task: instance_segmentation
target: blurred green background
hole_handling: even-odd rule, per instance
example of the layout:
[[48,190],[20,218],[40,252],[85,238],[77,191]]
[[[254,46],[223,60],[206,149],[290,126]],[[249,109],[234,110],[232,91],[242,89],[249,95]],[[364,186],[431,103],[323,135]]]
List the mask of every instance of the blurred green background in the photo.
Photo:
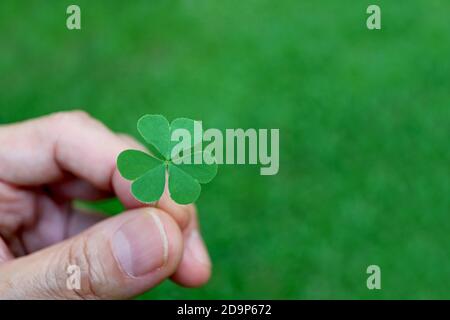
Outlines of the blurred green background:
[[[107,1],[25,1],[1,0],[0,8],[0,123],[13,122],[61,110],[84,109],[113,129],[137,136],[135,122],[144,113],[162,113],[170,119],[182,116],[203,120],[205,127],[230,128],[280,128],[280,173],[275,176],[260,176],[258,166],[222,166],[216,179],[204,188],[198,203],[203,230],[214,264],[214,274],[209,284],[200,289],[184,289],[167,282],[142,297],[152,298],[450,298],[449,108],[450,98],[450,2],[442,0],[376,1],[199,0]],[[73,3],[79,4],[82,12],[82,31],[66,30],[66,7]],[[369,31],[366,27],[366,7],[374,3],[381,5],[382,31]],[[382,291],[369,291],[366,287],[366,267],[372,264],[380,265],[382,273]],[[107,210],[118,211],[114,204]]]

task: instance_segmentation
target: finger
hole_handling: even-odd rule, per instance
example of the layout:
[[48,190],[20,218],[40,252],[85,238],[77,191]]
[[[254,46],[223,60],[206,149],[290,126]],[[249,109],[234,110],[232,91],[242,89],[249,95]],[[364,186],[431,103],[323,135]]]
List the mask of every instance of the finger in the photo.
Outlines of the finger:
[[149,151],[139,142],[133,137],[127,134],[123,133],[118,133],[117,135],[122,141],[128,145],[133,149],[142,151],[147,152]]
[[106,216],[103,214],[95,212],[88,212],[81,210],[73,209],[69,215],[67,219],[66,238],[72,237],[95,225],[100,222],[106,219]]
[[[193,205],[182,206],[178,205],[172,201],[167,201],[164,206],[168,208],[173,212],[184,211],[182,215],[187,224],[182,228],[177,220],[178,225],[182,229],[185,246],[185,250],[182,257],[181,262],[177,270],[171,278],[179,284],[188,287],[197,287],[203,285],[209,280],[211,273],[211,261],[205,244],[199,231],[198,220],[196,210]],[[70,235],[74,235],[104,219],[103,215],[79,211],[75,211],[69,224],[69,231]]]
[[[176,269],[181,258],[183,247],[181,231],[171,217],[163,211],[155,208],[143,208],[128,212],[102,222],[71,239],[28,256],[7,262],[0,266],[0,298],[53,299],[69,299],[73,298],[92,299],[120,299],[133,297],[148,290],[170,276]],[[68,277],[66,273],[68,266],[78,266],[80,271],[80,288],[76,289],[75,273]]]
[[[17,124],[0,127],[0,179],[16,185],[40,185],[63,180],[68,171],[86,182],[69,182],[60,186],[62,195],[69,196],[87,197],[86,192],[92,191],[92,197],[99,197],[98,189],[104,191],[114,191],[126,208],[136,208],[144,206],[130,194],[130,182],[123,179],[116,168],[116,159],[118,154],[125,149],[134,149],[145,150],[145,148],[131,136],[113,133],[102,124],[83,112],[76,111],[59,113]],[[182,227],[187,224],[185,209],[176,206],[169,202],[168,189],[162,199],[161,205],[174,210],[173,215]]]
[[9,183],[21,186],[33,186],[52,183],[63,179],[66,172],[70,172],[77,177],[90,183],[97,189],[110,192],[114,191],[123,202],[126,207],[140,207],[140,203],[131,196],[129,185],[118,173],[116,167],[116,158],[121,151],[133,147],[98,121],[82,111],[57,113],[37,119],[0,127],[0,179]]
[[13,259],[13,255],[12,254],[5,243],[1,237],[0,238],[0,264],[9,260]]
[[175,274],[173,275],[172,280],[181,285],[188,287],[197,287],[206,283],[209,279],[211,275],[212,264],[205,244],[199,231],[199,224],[196,209],[194,205],[180,205],[176,203],[170,198],[167,186],[161,199],[157,202],[157,207],[171,213],[172,217],[176,220],[183,232],[183,237],[185,245],[185,249],[183,255],[180,265]]
[[21,256],[36,251],[65,239],[69,236],[79,232],[97,222],[105,216],[94,213],[88,213],[78,210],[74,210],[69,202],[59,201],[48,195],[48,192],[39,188],[27,189],[22,189],[0,182],[0,235],[8,246],[11,252],[16,256]]
[[209,279],[211,275],[212,264],[205,244],[200,234],[196,211],[194,206],[189,206],[190,215],[189,224],[183,231],[183,237],[185,245],[182,259],[177,270],[171,279],[178,284],[188,287],[197,287],[206,283]]
[[55,244],[80,233],[106,218],[106,216],[102,214],[94,212],[87,212],[80,210],[70,208],[64,209],[54,207],[51,203],[46,203],[45,199],[41,199],[39,206],[44,210],[39,210],[39,217],[33,225],[28,226],[24,223],[19,232],[13,234],[7,239],[12,253],[16,256],[22,256],[42,249]]
[[[76,111],[58,113],[37,119],[11,125],[0,127],[0,179],[16,185],[32,186],[63,181],[68,172],[85,182],[63,182],[58,191],[61,196],[74,196],[82,199],[89,198],[89,191],[92,198],[97,198],[108,192],[114,192],[127,209],[131,209],[146,206],[134,198],[129,190],[131,182],[122,178],[116,167],[116,159],[118,154],[125,149],[144,149],[142,145],[129,136],[116,134],[112,132],[102,124],[83,112]],[[172,215],[182,228],[187,225],[188,220],[185,207],[175,204],[170,198],[167,188],[158,204]]]
[[112,193],[107,191],[101,190],[95,187],[90,183],[86,181],[72,176],[64,179],[65,180],[49,185],[48,188],[49,192],[54,198],[64,200],[72,200],[74,199],[88,201],[94,201],[103,199],[113,197]]
[[65,170],[90,182],[102,190],[108,190],[110,186],[111,176],[114,169],[115,157],[126,145],[99,122],[93,119],[85,113],[77,111],[78,112],[63,112],[11,125],[0,127],[0,153],[1,159],[0,164],[2,180],[15,184],[28,186],[45,184],[62,179]]
[[171,215],[179,225],[181,229],[185,229],[188,225],[190,221],[191,217],[191,211],[193,208],[193,204],[187,205],[181,205],[176,203],[171,199],[167,184],[166,182],[165,189],[163,194],[159,200],[155,205],[165,211],[170,213]]

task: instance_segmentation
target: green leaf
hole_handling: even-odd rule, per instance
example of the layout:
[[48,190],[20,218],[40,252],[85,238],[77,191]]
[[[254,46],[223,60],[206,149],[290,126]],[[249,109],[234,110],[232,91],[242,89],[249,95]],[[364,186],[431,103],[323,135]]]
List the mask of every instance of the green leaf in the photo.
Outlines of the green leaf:
[[[201,122],[185,118],[175,119],[170,125],[165,117],[158,115],[146,115],[139,119],[137,126],[140,133],[149,145],[149,149],[160,159],[141,151],[135,150],[127,150],[118,155],[117,166],[122,176],[126,179],[134,181],[131,186],[131,192],[137,200],[146,203],[157,201],[164,192],[167,165],[169,173],[169,189],[172,199],[179,204],[186,204],[194,202],[199,196],[201,191],[200,183],[207,183],[212,180],[217,173],[217,164],[195,163],[195,158],[201,151],[194,155],[196,145],[200,144],[203,138]],[[171,141],[172,135],[177,129],[183,129],[178,137],[179,141]],[[175,146],[177,155],[172,158],[171,154]],[[191,163],[181,163],[189,157]],[[178,155],[184,156],[179,160]]]
[[118,155],[117,162],[117,166],[119,171],[123,178],[130,180],[134,180],[140,177],[150,170],[163,163],[162,161],[153,157],[146,153],[138,150],[125,150]]
[[170,139],[170,134],[169,123],[165,117],[161,115],[145,115],[138,120],[137,127],[139,132],[145,140],[146,142],[150,144],[157,149],[157,151],[167,159],[170,151],[169,147]]
[[153,168],[133,182],[131,186],[131,192],[136,198],[138,200],[145,203],[150,203],[159,200],[159,199],[163,193],[165,185],[165,169],[166,167],[164,163],[160,164],[160,165]]
[[[203,184],[210,182],[217,174],[218,166],[216,163],[211,164],[207,164],[202,161],[202,163],[198,164],[193,163],[192,160],[201,152],[193,154],[193,156],[189,155],[183,158],[172,161],[176,166],[191,176],[199,182]],[[191,157],[191,164],[183,163],[183,160],[187,157]]]
[[172,136],[173,132],[177,130],[182,129],[186,130],[190,135],[189,148],[185,148],[184,150],[191,150],[198,144],[202,143],[203,133],[202,131],[198,132],[197,137],[194,133],[196,125],[199,126],[201,125],[201,122],[194,120],[186,118],[178,118],[173,120],[170,126],[170,153],[173,149],[180,141],[172,141]]
[[168,167],[169,175],[169,189],[170,195],[173,200],[179,204],[187,204],[195,202],[199,196],[201,191],[201,187],[197,180],[196,180],[191,176],[173,164],[169,163]]

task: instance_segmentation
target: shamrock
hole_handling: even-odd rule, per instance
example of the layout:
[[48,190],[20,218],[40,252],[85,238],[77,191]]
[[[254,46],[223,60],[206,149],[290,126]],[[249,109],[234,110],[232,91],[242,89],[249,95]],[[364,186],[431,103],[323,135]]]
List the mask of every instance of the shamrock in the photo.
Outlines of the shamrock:
[[[133,181],[131,187],[131,192],[138,201],[149,203],[159,200],[164,190],[168,172],[168,187],[171,198],[179,204],[186,204],[194,202],[200,195],[201,188],[200,184],[208,183],[214,178],[217,172],[217,166],[215,162],[211,164],[202,163],[197,164],[191,159],[197,155],[193,150],[196,144],[201,142],[194,134],[194,128],[196,121],[185,118],[174,119],[170,125],[167,119],[161,115],[145,115],[138,120],[137,129],[148,145],[154,156],[139,150],[126,150],[120,153],[117,159],[117,167],[123,178]],[[176,155],[172,154],[179,141],[171,141],[172,135],[177,129],[187,130],[191,139],[189,143],[190,148],[182,149]],[[187,156],[192,161],[185,161]]]

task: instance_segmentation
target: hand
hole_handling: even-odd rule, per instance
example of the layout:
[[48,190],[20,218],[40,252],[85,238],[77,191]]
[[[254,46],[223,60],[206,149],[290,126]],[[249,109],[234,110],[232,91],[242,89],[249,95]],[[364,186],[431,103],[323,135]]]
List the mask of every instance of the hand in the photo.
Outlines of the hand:
[[[211,267],[209,257],[199,232],[195,209],[192,205],[182,206],[173,202],[166,191],[156,206],[144,206],[131,197],[129,183],[121,177],[116,168],[116,156],[125,149],[144,148],[130,137],[116,134],[83,112],[76,111],[59,113],[29,121],[0,127],[0,298],[7,299],[117,299],[130,298],[146,291],[169,277],[175,282],[185,286],[200,286],[209,279]],[[72,199],[95,200],[112,195],[117,196],[128,211],[106,220],[100,214],[84,212],[72,206]],[[68,277],[67,269],[70,264],[80,266],[81,277],[80,290],[68,289],[66,282]]]

